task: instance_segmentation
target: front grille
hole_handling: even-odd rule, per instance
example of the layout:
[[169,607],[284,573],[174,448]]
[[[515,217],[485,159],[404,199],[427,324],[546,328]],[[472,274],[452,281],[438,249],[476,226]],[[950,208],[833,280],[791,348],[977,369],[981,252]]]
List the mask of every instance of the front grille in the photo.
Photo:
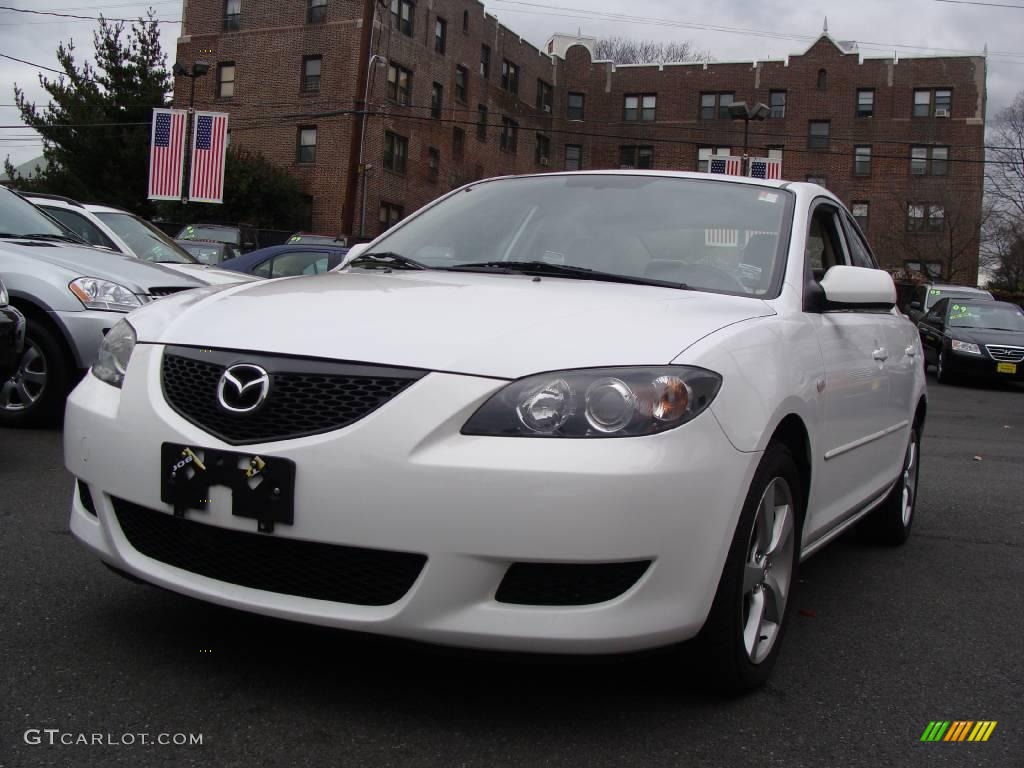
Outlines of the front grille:
[[507,571],[496,594],[496,601],[513,604],[561,606],[596,604],[614,599],[624,593],[634,585],[648,569],[650,560],[619,563],[584,564],[528,563],[513,563]]
[[155,299],[165,297],[186,290],[190,290],[190,286],[168,286],[166,287],[153,287],[148,290],[148,295]]
[[390,605],[401,599],[414,584],[427,560],[426,555],[359,548],[284,538],[279,536],[230,530],[152,510],[112,496],[111,501],[121,529],[131,546],[145,556],[204,577],[258,590],[335,602],[372,606]]
[[1019,363],[1024,361],[1024,347],[1000,345],[986,345],[987,350],[993,359],[1000,362]]
[[[170,346],[164,353],[162,376],[164,396],[171,407],[184,418],[214,436],[234,445],[290,439],[335,430],[358,421],[390,400],[425,374],[420,371],[217,350],[202,350]],[[258,410],[239,415],[219,406],[217,392],[218,382],[226,368],[238,362],[261,365],[272,377],[267,399]]]
[[87,512],[94,516],[97,516],[97,511],[91,493],[87,484],[80,479],[76,479],[77,489],[80,501]]

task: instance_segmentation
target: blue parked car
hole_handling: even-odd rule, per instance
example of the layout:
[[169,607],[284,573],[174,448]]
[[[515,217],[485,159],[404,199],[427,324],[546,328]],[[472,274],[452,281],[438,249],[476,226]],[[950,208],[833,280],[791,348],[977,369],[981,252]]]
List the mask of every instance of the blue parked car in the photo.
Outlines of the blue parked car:
[[299,243],[290,243],[285,245],[266,247],[222,262],[219,267],[267,278],[317,274],[325,272],[338,266],[348,252],[349,248],[324,244],[310,245]]

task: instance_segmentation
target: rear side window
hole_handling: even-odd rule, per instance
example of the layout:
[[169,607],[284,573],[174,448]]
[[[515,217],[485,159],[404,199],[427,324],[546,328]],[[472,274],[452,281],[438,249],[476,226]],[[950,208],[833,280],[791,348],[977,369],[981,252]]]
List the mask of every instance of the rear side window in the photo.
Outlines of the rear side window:
[[850,216],[844,214],[843,219],[846,224],[847,234],[847,240],[849,247],[851,260],[853,266],[875,269],[879,268],[868,246],[864,241],[858,229]]
[[93,223],[84,216],[76,212],[63,208],[44,206],[40,206],[46,213],[66,226],[91,245],[105,247],[115,251],[119,251],[114,242]]

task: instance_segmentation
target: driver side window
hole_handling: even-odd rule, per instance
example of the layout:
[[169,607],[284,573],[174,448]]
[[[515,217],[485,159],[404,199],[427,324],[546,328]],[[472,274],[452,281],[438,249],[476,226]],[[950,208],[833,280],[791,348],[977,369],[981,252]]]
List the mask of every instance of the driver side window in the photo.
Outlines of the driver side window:
[[942,299],[928,312],[925,318],[925,322],[937,326],[943,326],[949,299]]
[[813,213],[806,244],[806,258],[815,280],[819,282],[831,267],[848,263],[836,209],[826,205],[819,205]]

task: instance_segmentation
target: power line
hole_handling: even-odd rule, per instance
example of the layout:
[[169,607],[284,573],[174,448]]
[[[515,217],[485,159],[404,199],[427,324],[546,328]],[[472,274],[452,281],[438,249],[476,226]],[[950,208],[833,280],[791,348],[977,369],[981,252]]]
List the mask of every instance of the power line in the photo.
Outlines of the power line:
[[[53,11],[44,11],[24,9],[7,6],[0,6],[0,11],[7,11],[28,14],[84,20],[100,21],[102,19],[108,21],[132,23],[140,19],[96,17],[74,14],[61,13]],[[181,20],[152,19],[153,23],[170,24],[180,24]]]
[[980,6],[1006,8],[1012,8],[1022,10],[1024,10],[1024,6],[989,2],[982,2],[978,0],[935,0],[936,2],[940,2],[954,4]]

